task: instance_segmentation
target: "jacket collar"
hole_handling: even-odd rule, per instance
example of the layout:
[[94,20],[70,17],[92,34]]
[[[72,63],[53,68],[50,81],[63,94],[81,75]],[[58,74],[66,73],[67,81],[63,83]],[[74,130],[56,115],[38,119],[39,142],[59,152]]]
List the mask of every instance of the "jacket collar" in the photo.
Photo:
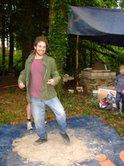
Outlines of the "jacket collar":
[[[35,56],[35,54],[33,53],[29,55],[28,59],[29,63],[31,63]],[[47,55],[45,54],[42,59],[43,62],[45,62],[47,58]]]

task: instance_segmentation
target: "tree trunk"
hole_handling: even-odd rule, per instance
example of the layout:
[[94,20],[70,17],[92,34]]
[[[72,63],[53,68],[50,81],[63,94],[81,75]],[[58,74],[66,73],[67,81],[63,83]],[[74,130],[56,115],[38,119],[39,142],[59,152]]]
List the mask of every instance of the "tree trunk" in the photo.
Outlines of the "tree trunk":
[[33,30],[32,15],[33,5],[33,1],[27,0],[25,2],[26,11],[25,9],[25,15],[24,30],[23,36],[22,51],[22,65],[24,68],[25,61],[26,59],[29,55],[32,49],[32,36]]
[[2,38],[1,36],[2,40],[2,63],[3,69],[4,71],[5,61],[5,20],[3,15],[2,20]]
[[84,48],[83,51],[83,68],[86,68],[87,64],[87,59],[86,48]]
[[25,64],[25,60],[26,60],[30,53],[32,48],[32,44],[30,40],[27,41],[26,40],[23,46],[22,53],[22,65],[24,69]]
[[5,35],[3,33],[2,38],[2,64],[4,70],[5,60]]
[[93,62],[93,54],[92,47],[92,43],[91,43],[90,56],[90,67],[92,67],[92,62],[93,64],[92,60]]
[[10,30],[10,34],[9,32],[10,38],[10,44],[9,57],[9,70],[13,68],[13,61],[14,47],[14,38],[12,26],[11,24],[10,27],[11,25]]

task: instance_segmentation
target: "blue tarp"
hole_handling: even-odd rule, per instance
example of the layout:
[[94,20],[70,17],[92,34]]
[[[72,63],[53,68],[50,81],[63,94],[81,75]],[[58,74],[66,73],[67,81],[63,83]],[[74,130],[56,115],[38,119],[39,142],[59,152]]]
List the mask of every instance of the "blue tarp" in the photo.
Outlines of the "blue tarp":
[[120,46],[124,46],[124,10],[116,9],[105,8],[89,7],[77,7],[71,6],[70,8],[69,27],[69,34],[78,35],[82,36],[85,39],[111,44]]
[[[87,146],[87,148],[95,155],[91,160],[90,158],[86,160],[76,161],[73,163],[69,165],[72,166],[80,166],[84,165],[89,166],[98,166],[100,165],[95,156],[99,155],[100,154],[104,154],[106,155],[108,160],[112,160],[110,161],[116,166],[123,166],[124,162],[120,159],[120,152],[124,151],[124,141],[116,132],[116,131],[99,119],[97,117],[93,116],[86,116],[82,117],[76,117],[67,119],[67,128],[73,130],[73,135],[78,139],[84,141]],[[31,133],[26,130],[26,125],[24,124],[18,124],[16,125],[0,125],[0,166],[45,166],[44,161],[40,162],[39,161],[33,162],[25,158],[23,158],[15,151],[14,150],[14,146],[13,148],[12,143],[16,138],[20,138],[26,135],[30,134],[35,133],[35,129]],[[47,130],[48,134],[51,132],[56,134],[57,133],[58,133],[57,125],[56,121],[51,121],[47,123]],[[70,138],[71,140],[71,135]]]

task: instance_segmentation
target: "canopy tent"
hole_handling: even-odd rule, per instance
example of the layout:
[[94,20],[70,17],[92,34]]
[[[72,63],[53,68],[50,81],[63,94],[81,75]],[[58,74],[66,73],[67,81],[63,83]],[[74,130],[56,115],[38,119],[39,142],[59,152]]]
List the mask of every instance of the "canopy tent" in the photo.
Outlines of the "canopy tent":
[[115,45],[124,47],[124,10],[116,9],[105,8],[89,7],[77,7],[71,6],[70,8],[69,27],[68,33],[71,34],[75,35],[79,35],[83,37],[85,39],[103,43]]
[[77,77],[78,73],[78,48],[79,36],[82,36],[83,39],[89,40],[102,43],[109,44],[110,44],[123,47],[124,45],[124,10],[118,9],[103,8],[91,7],[78,7],[70,6],[69,26],[68,33],[73,35],[77,35],[76,48],[76,77],[77,87],[78,85]]

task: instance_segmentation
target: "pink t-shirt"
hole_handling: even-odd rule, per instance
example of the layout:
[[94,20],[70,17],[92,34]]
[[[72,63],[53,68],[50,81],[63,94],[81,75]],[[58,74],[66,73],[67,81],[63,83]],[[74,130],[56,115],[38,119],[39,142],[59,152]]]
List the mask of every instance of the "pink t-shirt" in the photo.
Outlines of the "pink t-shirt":
[[30,71],[31,75],[30,86],[30,94],[31,98],[41,98],[41,88],[43,79],[44,67],[42,63],[41,59],[34,59],[31,65],[31,69]]

